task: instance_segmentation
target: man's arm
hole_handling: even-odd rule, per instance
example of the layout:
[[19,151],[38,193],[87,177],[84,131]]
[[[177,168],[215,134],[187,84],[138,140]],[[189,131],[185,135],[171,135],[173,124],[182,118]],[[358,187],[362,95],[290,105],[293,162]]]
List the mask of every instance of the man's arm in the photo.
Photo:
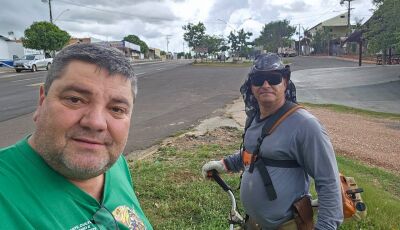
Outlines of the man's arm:
[[340,182],[337,164],[333,148],[326,131],[316,118],[308,118],[299,125],[298,132],[296,136],[296,145],[298,161],[304,168],[307,173],[315,180],[315,188],[317,192],[319,204],[318,217],[315,227],[317,229],[337,229],[343,220],[343,213],[342,200],[340,186]]
[[242,161],[241,152],[239,151],[237,151],[231,155],[228,156],[224,158],[224,162],[228,170],[228,171],[233,172],[239,172],[244,169],[243,163]]

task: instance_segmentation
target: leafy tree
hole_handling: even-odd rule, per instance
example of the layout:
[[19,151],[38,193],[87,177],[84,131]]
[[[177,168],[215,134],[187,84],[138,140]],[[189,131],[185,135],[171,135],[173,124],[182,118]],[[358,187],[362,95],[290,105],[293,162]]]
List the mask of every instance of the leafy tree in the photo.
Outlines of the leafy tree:
[[206,29],[203,23],[201,22],[200,22],[196,25],[190,23],[181,27],[186,31],[184,34],[184,39],[187,43],[188,42],[189,47],[191,47],[194,49],[201,46],[204,38],[205,36],[205,31]]
[[233,52],[240,55],[241,54],[247,53],[248,49],[247,50],[248,45],[252,45],[253,43],[247,41],[252,35],[252,33],[250,32],[245,32],[244,29],[241,29],[240,31],[234,32],[231,31],[228,37],[228,40],[231,45],[231,48]]
[[329,41],[331,40],[331,36],[329,32],[325,27],[323,30],[318,30],[312,40],[311,45],[314,49],[314,52],[317,53],[327,53],[329,50]]
[[166,52],[164,51],[160,51],[160,55],[166,55]]
[[221,50],[221,49],[223,45],[223,39],[216,36],[205,35],[201,41],[201,43],[200,43],[202,47],[206,47],[208,49],[208,53],[210,54],[214,54]]
[[44,50],[45,53],[50,51],[54,51],[62,49],[68,42],[70,40],[70,36],[67,32],[60,29],[55,25],[49,22],[41,21],[43,22],[35,22],[28,28],[24,32],[24,37],[22,38],[23,46],[27,48],[35,49],[40,50]]
[[147,54],[149,50],[148,45],[137,36],[135,35],[129,35],[125,37],[124,38],[123,40],[140,46],[140,52],[144,54]]
[[400,41],[399,37],[400,29],[399,22],[400,2],[397,0],[382,0],[380,1],[372,1],[376,4],[377,8],[371,18],[364,24],[364,28],[366,32],[365,37],[368,41],[368,48],[374,53],[381,51],[385,51],[390,48],[395,47],[400,50]]
[[266,50],[274,52],[278,52],[278,47],[284,47],[289,46],[291,42],[291,37],[295,34],[296,28],[289,25],[290,23],[289,21],[285,19],[286,20],[274,21],[264,25],[260,36],[254,41],[257,46],[263,46]]

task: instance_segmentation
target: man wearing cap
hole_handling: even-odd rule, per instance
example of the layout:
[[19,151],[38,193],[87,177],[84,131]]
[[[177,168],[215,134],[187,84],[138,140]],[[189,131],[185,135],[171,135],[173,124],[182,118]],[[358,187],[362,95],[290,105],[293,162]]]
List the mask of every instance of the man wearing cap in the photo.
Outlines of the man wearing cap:
[[317,220],[314,227],[309,225],[308,229],[337,229],[343,219],[340,185],[337,165],[333,148],[325,129],[314,116],[304,109],[297,109],[280,122],[272,131],[264,135],[263,131],[270,123],[274,123],[285,108],[292,108],[296,103],[295,88],[290,79],[290,71],[289,66],[284,66],[279,55],[268,53],[257,57],[247,79],[240,89],[245,102],[247,119],[243,143],[243,148],[239,151],[218,161],[207,162],[202,169],[202,173],[206,177],[208,171],[213,170],[220,172],[243,172],[240,189],[240,198],[248,217],[247,226],[251,229],[298,229],[293,216],[298,215],[293,208],[293,204],[309,195],[310,177],[314,179],[319,202]]

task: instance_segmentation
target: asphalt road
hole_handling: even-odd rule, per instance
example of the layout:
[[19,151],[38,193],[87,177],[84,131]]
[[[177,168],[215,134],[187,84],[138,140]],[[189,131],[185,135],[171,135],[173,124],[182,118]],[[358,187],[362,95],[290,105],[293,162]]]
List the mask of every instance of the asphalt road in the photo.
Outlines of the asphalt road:
[[[292,79],[297,88],[297,97],[300,102],[307,102],[321,104],[338,104],[368,110],[400,114],[400,65],[387,66],[365,65],[361,67],[354,63],[348,62],[347,66],[334,66],[341,63],[335,61],[331,68],[316,68],[304,69],[300,68],[292,73]],[[305,57],[294,60],[294,64],[298,64],[308,59],[317,62],[322,61],[314,58]]]
[[[187,65],[183,62],[169,62],[149,65],[141,65],[136,67],[136,73],[138,77],[138,96],[135,104],[131,131],[125,153],[147,148],[167,137],[196,124],[201,120],[221,112],[225,105],[240,96],[238,90],[248,72],[248,68],[203,67]],[[321,102],[327,103],[338,97],[344,97],[339,100],[344,103],[348,101],[362,101],[362,97],[368,98],[369,94],[377,97],[382,93],[391,92],[391,99],[386,93],[380,98],[383,103],[399,100],[400,96],[396,93],[399,88],[397,75],[400,71],[394,67],[366,67],[358,68],[357,63],[327,58],[297,57],[288,59],[292,64],[293,75],[292,79],[297,83],[299,101]],[[14,73],[0,74],[0,147],[11,144],[34,130],[31,114],[36,105],[38,90],[38,83],[43,82],[45,72],[18,74]]]
[[[138,94],[134,108],[133,121],[131,125],[131,131],[125,153],[146,148],[171,135],[183,129],[188,128],[199,121],[209,116],[218,109],[222,109],[226,104],[231,102],[239,96],[238,90],[247,72],[247,67],[227,68],[219,67],[215,68],[187,66],[187,62],[167,62],[148,65],[136,66],[135,71],[138,76]],[[9,110],[0,110],[3,120],[0,124],[0,146],[6,146],[13,143],[35,129],[31,117],[37,102],[38,86],[44,79],[45,72],[28,73],[16,75],[16,73],[0,74],[0,109],[9,105]],[[9,112],[10,108],[14,112]]]
[[[38,96],[38,89],[40,84],[44,82],[47,71],[39,71],[34,73],[27,71],[20,73],[11,72],[5,73],[0,73],[0,122],[27,114],[28,114],[35,110]],[[172,61],[147,64],[135,64],[135,73],[139,78],[144,76],[153,74],[178,67],[190,63],[186,61]]]

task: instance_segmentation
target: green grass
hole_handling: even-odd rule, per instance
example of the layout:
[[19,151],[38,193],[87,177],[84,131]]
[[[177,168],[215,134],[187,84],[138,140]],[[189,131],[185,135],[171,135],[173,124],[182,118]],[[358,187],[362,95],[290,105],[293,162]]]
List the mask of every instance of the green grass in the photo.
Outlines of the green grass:
[[366,116],[378,118],[383,118],[396,120],[400,120],[400,114],[391,113],[379,112],[361,109],[346,106],[334,104],[323,104],[303,103],[301,102],[299,103],[307,107],[316,108],[325,108],[329,109],[333,111],[344,113],[348,113]]
[[[149,159],[131,162],[132,175],[138,197],[145,212],[155,229],[228,229],[227,217],[230,207],[230,200],[226,193],[214,182],[202,179],[201,168],[204,163],[211,159],[219,159],[239,149],[241,131],[231,129],[225,131],[231,134],[230,138],[220,141],[221,135],[205,137],[200,142],[196,139],[189,138],[177,140],[177,142],[161,148]],[[361,229],[399,229],[400,223],[400,177],[378,168],[368,166],[341,156],[339,151],[337,158],[340,171],[347,176],[353,176],[357,182],[365,191],[362,195],[368,209],[367,217],[360,222],[350,221],[342,225],[340,229],[344,230]],[[239,174],[228,174],[222,176],[231,187],[236,188],[239,183]],[[238,196],[239,192],[235,191],[240,210],[243,214]]]

